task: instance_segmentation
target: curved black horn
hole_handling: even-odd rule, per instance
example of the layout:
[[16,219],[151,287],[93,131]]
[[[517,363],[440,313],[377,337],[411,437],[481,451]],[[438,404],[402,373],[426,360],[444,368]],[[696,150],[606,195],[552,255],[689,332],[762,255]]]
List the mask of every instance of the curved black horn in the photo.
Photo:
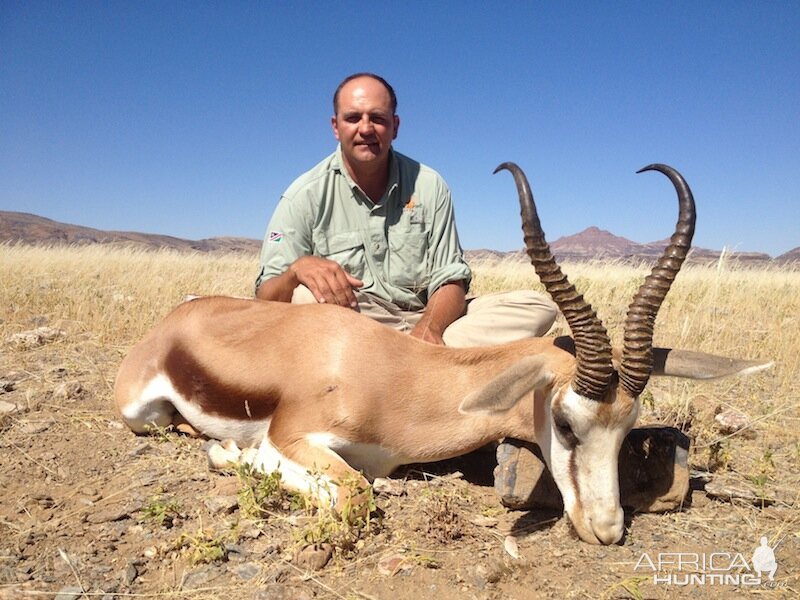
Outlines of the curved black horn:
[[695,228],[696,216],[695,204],[691,190],[682,176],[674,168],[661,164],[652,164],[638,171],[638,173],[653,170],[661,172],[670,179],[676,190],[679,203],[679,216],[675,231],[671,237],[670,243],[638,291],[629,307],[624,326],[624,340],[622,360],[619,372],[620,384],[634,397],[639,395],[645,388],[653,367],[652,343],[655,320],[658,311],[690,249]]
[[607,332],[593,309],[575,289],[562,272],[550,250],[544,235],[527,178],[522,170],[514,163],[506,162],[497,167],[494,173],[504,169],[511,171],[517,186],[521,210],[522,226],[526,249],[533,265],[545,288],[566,318],[574,337],[576,350],[577,368],[572,388],[579,394],[593,400],[601,400],[610,383],[613,373],[611,345]]

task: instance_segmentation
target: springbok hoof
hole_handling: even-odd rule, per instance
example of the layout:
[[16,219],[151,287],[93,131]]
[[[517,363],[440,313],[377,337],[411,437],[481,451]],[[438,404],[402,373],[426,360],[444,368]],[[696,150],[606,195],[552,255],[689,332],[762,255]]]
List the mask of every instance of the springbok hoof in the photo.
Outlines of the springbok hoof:
[[209,467],[213,470],[224,470],[239,464],[242,452],[233,440],[226,440],[222,442],[213,442],[208,446],[207,455]]

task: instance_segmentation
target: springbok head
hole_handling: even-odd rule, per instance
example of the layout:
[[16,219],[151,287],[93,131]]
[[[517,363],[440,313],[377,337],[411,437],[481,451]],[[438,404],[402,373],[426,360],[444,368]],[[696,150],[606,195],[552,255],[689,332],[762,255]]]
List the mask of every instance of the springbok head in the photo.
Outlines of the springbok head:
[[650,165],[640,171],[655,170],[665,174],[676,188],[679,202],[679,220],[668,246],[630,304],[624,326],[624,343],[619,367],[612,364],[612,347],[607,331],[595,312],[563,274],[546,242],[527,179],[519,167],[512,163],[504,163],[495,170],[508,169],[513,175],[518,189],[526,249],[541,281],[566,318],[574,337],[575,369],[571,379],[561,385],[555,383],[550,402],[537,407],[537,423],[550,424],[537,437],[544,457],[563,497],[566,512],[580,537],[587,542],[609,544],[619,541],[624,531],[624,514],[619,500],[618,477],[618,457],[622,442],[635,423],[639,408],[639,398],[653,370],[653,332],[656,315],[690,248],[695,226],[695,205],[691,191],[682,176],[672,168],[659,164]]

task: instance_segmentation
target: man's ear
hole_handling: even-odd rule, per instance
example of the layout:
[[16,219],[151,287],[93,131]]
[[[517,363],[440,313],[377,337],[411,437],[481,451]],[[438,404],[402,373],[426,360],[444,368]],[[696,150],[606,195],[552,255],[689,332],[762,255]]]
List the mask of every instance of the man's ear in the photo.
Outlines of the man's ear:
[[331,117],[331,124],[334,135],[336,140],[340,142],[340,140],[336,115],[335,115]]
[[526,356],[491,381],[481,389],[468,395],[459,406],[459,412],[463,414],[481,413],[492,414],[508,411],[524,397],[536,390],[545,386],[551,382],[553,376],[543,356]]
[[398,133],[400,124],[400,120],[399,116],[395,114],[393,117],[394,125],[394,129],[393,140],[397,138]]

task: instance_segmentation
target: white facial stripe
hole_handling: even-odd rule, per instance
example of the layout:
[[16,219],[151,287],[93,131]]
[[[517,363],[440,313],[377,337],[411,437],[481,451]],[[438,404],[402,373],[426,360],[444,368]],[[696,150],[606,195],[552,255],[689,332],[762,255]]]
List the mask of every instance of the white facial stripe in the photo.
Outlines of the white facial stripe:
[[[618,453],[624,438],[634,423],[638,414],[639,401],[634,402],[628,415],[619,415],[621,422],[616,422],[615,415],[605,414],[598,420],[598,411],[611,410],[610,405],[600,405],[577,394],[570,388],[561,398],[558,408],[564,420],[568,422],[579,442],[572,450],[562,441],[561,436],[552,431],[549,443],[549,466],[563,497],[566,511],[581,536],[590,541],[595,538],[603,543],[612,543],[621,537],[624,526],[624,517],[619,501],[618,476]],[[550,414],[551,427],[555,430],[555,422]]]

